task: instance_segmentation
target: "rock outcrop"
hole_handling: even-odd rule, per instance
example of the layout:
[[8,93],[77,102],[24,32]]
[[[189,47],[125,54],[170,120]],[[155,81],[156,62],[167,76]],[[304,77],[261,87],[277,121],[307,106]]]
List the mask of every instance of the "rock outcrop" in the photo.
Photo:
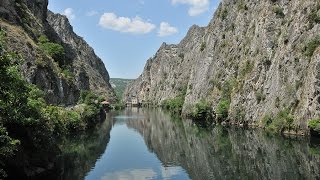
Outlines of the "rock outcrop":
[[[68,105],[74,105],[78,101],[81,90],[90,90],[103,96],[111,100],[115,99],[115,94],[109,83],[109,75],[103,63],[94,53],[93,49],[81,38],[74,33],[71,26],[66,18],[60,15],[56,15],[47,10],[48,0],[37,0],[33,1],[25,0],[16,0],[12,1],[6,0],[0,1],[0,29],[6,33],[6,48],[11,51],[14,51],[20,54],[22,61],[21,70],[25,78],[30,82],[36,85],[45,92],[46,101],[51,104]],[[60,44],[64,49],[64,54],[58,57],[52,57],[45,53],[41,47],[39,39],[42,36],[46,36],[50,42]]]
[[294,118],[294,127],[298,129],[307,129],[307,123],[309,119],[318,118],[320,114],[319,83],[320,52],[318,47],[320,43],[319,36],[320,2],[313,0],[299,0],[295,1],[285,0],[269,0],[265,1],[241,0],[223,0],[216,11],[213,18],[207,27],[192,26],[187,35],[178,45],[162,45],[154,57],[148,60],[141,76],[126,89],[126,97],[136,96],[141,100],[149,101],[158,105],[164,100],[176,97],[185,89],[187,90],[184,102],[183,113],[187,113],[199,100],[204,100],[210,103],[215,112],[224,95],[228,93],[230,100],[230,106],[228,110],[228,120],[232,123],[261,124],[263,118],[267,116],[273,116],[286,109]]
[[49,11],[47,19],[50,25],[54,30],[65,45],[65,49],[68,49],[68,55],[71,56],[70,58],[72,61],[73,74],[75,75],[75,83],[79,89],[91,90],[99,94],[109,97],[110,100],[114,100],[115,96],[114,92],[109,82],[110,78],[104,64],[100,58],[95,54],[93,49],[87,44],[85,40],[74,33],[73,29],[68,20],[67,17],[59,14],[55,14]]

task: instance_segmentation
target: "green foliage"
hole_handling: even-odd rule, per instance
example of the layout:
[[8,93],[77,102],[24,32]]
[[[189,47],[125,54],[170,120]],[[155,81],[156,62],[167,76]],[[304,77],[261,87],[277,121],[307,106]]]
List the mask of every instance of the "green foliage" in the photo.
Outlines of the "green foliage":
[[216,111],[217,118],[219,121],[227,119],[228,115],[228,113],[230,106],[230,101],[228,100],[222,99],[224,100],[220,100],[217,106]]
[[274,6],[273,8],[273,12],[278,16],[276,17],[283,18],[285,15],[282,8],[278,6]]
[[39,43],[39,47],[48,55],[54,58],[61,56],[64,54],[64,50],[63,46],[60,46],[62,45],[56,43],[50,42],[49,41],[46,36],[43,35],[38,38]]
[[294,128],[293,125],[294,118],[290,115],[290,113],[289,109],[285,109],[281,111],[274,117],[272,119],[270,116],[266,116],[262,121],[264,124],[267,130],[276,133],[281,133],[285,130],[289,130],[293,128]]
[[313,11],[309,14],[308,19],[311,23],[320,23],[320,17],[317,13],[317,11]]
[[[3,44],[0,48],[0,133],[0,152],[1,160],[13,154],[19,145],[22,147],[21,149],[31,152],[36,152],[49,151],[57,147],[57,138],[73,130],[82,130],[91,126],[94,121],[90,119],[92,118],[100,113],[100,107],[99,98],[91,93],[82,96],[85,103],[83,110],[75,111],[71,109],[67,109],[60,107],[52,106],[48,106],[44,100],[44,93],[35,86],[27,82],[22,76],[18,67],[21,60],[18,55],[6,51]],[[0,167],[0,174],[4,175],[4,170],[3,172]],[[0,43],[2,39],[0,34]],[[94,101],[93,98],[99,99]]]
[[308,122],[308,127],[314,131],[318,132],[319,134],[320,132],[320,119],[313,119]]
[[121,100],[124,92],[128,84],[132,82],[132,80],[130,79],[126,79],[114,78],[110,78],[110,82],[114,89],[118,100]]
[[168,99],[164,100],[161,104],[161,108],[162,107],[171,111],[171,112],[181,114],[183,105],[184,104],[185,96],[187,91],[187,87],[184,86],[179,88],[180,92],[180,94],[176,97],[172,99]]
[[125,108],[126,106],[126,104],[120,101],[117,102],[117,103],[113,105],[113,109],[116,110],[120,110]]
[[234,84],[232,80],[227,80],[229,81],[225,81],[222,87],[221,91],[221,98],[216,108],[216,114],[218,121],[222,121],[227,119],[228,115],[229,107],[230,109],[231,95],[233,87],[233,83]]
[[227,9],[224,9],[221,13],[221,19],[224,20],[227,18],[228,14],[228,13]]
[[164,100],[161,105],[164,108],[169,110],[174,113],[178,113],[181,114],[182,109],[184,102],[184,96],[181,96],[181,95],[177,97],[176,98]]
[[5,32],[0,29],[0,48],[4,48],[5,40]]
[[192,119],[197,120],[204,120],[209,121],[207,120],[212,120],[212,110],[211,106],[207,101],[203,100],[199,101],[201,102],[196,103],[190,115]]
[[63,69],[62,72],[62,74],[67,80],[72,81],[73,81],[74,77],[74,74],[68,69]]
[[316,24],[320,23],[320,17],[318,13],[318,12],[320,9],[320,2],[318,1],[316,5],[317,6],[313,6],[315,7],[313,8],[308,16],[308,19],[312,27],[313,27],[314,24]]
[[10,156],[14,155],[14,154],[17,149],[17,147],[20,143],[20,141],[18,140],[13,139],[9,136],[7,130],[2,126],[4,125],[0,124],[0,179],[3,178],[5,178],[7,176],[5,172],[1,167],[1,165],[5,162],[1,161],[6,158],[10,158]]
[[205,50],[206,46],[206,43],[204,42],[202,42],[200,48],[200,50],[201,52]]
[[90,105],[100,105],[101,102],[104,101],[103,97],[101,97],[97,95],[91,91],[81,91],[80,96],[79,103]]
[[304,50],[305,55],[309,57],[312,57],[315,51],[320,45],[320,35],[317,36],[313,39],[308,42],[305,47]]

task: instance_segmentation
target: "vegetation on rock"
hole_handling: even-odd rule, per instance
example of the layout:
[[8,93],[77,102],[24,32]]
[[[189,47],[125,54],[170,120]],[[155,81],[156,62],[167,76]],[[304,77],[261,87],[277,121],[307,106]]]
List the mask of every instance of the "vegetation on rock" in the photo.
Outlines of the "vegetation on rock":
[[[35,86],[27,82],[22,76],[19,70],[19,64],[22,60],[17,54],[5,51],[5,33],[0,30],[0,118],[0,141],[1,145],[0,152],[1,160],[5,161],[9,158],[14,157],[15,152],[32,150],[32,153],[43,151],[51,151],[57,147],[56,142],[61,136],[71,132],[87,129],[95,125],[99,119],[101,107],[100,103],[102,99],[90,92],[82,93],[80,103],[83,103],[72,109],[68,109],[61,107],[47,105],[44,99],[44,93]],[[0,177],[6,177],[4,170],[0,170]],[[4,162],[0,162],[0,166],[4,165]]]
[[320,134],[320,119],[313,119],[309,121],[308,124],[309,128],[312,128],[310,129]]
[[49,41],[46,36],[42,35],[41,35],[38,40],[39,42],[39,47],[48,55],[54,58],[57,57],[62,56],[64,54],[64,50],[63,46],[59,45],[61,44],[54,43]]
[[266,129],[267,130],[271,132],[278,133],[282,133],[286,130],[291,130],[295,129],[293,123],[294,119],[292,115],[290,113],[289,109],[286,108],[278,113],[273,117],[268,115],[263,118],[262,121],[263,124]]
[[206,101],[204,100],[199,101],[201,102],[196,103],[192,109],[192,110],[189,115],[193,120],[201,121],[205,120],[203,121],[210,122],[208,121],[213,122],[213,118],[212,114],[213,114],[211,105]]
[[185,88],[179,93],[181,94],[176,97],[172,99],[168,99],[163,101],[161,105],[162,107],[171,111],[171,112],[181,114],[183,105],[184,103],[184,101],[187,89]]

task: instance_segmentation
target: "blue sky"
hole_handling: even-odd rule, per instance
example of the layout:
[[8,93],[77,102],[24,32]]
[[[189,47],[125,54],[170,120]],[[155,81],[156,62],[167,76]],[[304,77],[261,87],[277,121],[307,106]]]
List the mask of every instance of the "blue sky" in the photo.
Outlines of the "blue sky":
[[163,42],[170,44],[175,43],[179,43],[186,34],[190,26],[194,24],[201,26],[206,26],[211,19],[216,8],[220,0],[89,0],[49,0],[49,9],[54,12],[66,15],[69,19],[76,33],[87,41],[94,49],[97,55],[103,60],[111,78],[128,78],[133,79],[138,77],[143,70],[146,61],[155,54],[158,49]]

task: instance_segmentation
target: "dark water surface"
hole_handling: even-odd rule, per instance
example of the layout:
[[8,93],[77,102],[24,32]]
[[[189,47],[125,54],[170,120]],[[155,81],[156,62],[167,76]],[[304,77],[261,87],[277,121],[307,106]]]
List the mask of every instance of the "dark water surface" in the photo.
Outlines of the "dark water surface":
[[159,109],[128,109],[118,113],[109,113],[106,120],[99,129],[86,136],[75,137],[65,143],[61,164],[64,170],[60,179],[85,179],[89,180],[126,179],[193,179],[197,180],[216,179],[320,179],[320,146],[317,140],[302,139],[298,140],[279,137],[273,137],[260,130],[247,130],[218,127],[212,128],[208,130],[200,128],[188,120],[173,119],[169,114]]

